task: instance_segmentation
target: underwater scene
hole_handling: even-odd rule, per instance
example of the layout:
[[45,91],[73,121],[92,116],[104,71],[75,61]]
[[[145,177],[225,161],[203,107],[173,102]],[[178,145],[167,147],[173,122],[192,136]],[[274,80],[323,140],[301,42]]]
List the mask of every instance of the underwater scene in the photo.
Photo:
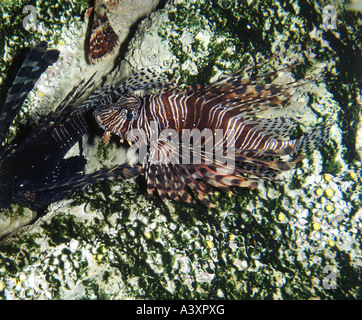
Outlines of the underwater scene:
[[362,60],[361,47],[362,1],[262,0],[0,0],[0,300],[74,300],[78,299],[141,300],[306,300],[361,299],[362,271],[362,180],[361,163],[362,155],[361,90]]

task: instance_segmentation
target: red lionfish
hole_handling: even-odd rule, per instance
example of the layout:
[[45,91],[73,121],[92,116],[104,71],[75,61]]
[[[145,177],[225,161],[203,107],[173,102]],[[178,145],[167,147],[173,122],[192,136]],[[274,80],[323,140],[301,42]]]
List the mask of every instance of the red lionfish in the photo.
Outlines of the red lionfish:
[[[287,140],[298,124],[294,118],[273,117],[273,112],[288,107],[291,97],[290,90],[304,84],[297,81],[282,85],[274,84],[260,84],[260,81],[276,75],[279,70],[243,79],[243,74],[254,70],[259,65],[256,65],[223,77],[206,86],[190,86],[185,89],[178,87],[168,89],[164,87],[160,93],[141,96],[131,92],[121,93],[116,89],[100,102],[94,113],[97,123],[105,130],[104,139],[108,143],[111,133],[120,136],[122,141],[127,138],[130,143],[137,141],[148,146],[148,157],[143,164],[143,169],[147,182],[147,190],[151,195],[156,189],[162,201],[167,197],[173,200],[179,198],[189,203],[194,202],[190,194],[195,194],[205,205],[212,206],[207,197],[213,187],[229,192],[232,186],[255,188],[259,179],[274,180],[280,172],[292,169],[295,163],[302,159],[301,155],[294,161],[285,161],[281,157],[314,149],[328,140],[330,124],[319,125],[311,132],[297,139]],[[222,130],[223,134],[221,141],[217,144],[215,139],[210,162],[210,149],[206,149],[209,138],[202,136],[194,137],[194,147],[196,142],[202,145],[201,162],[183,163],[183,142],[176,148],[170,143],[170,137],[164,136],[152,139],[152,123],[157,123],[157,132],[171,128],[178,136],[178,141],[183,141],[184,134],[195,128],[201,131],[209,128],[213,133]],[[159,81],[157,76],[149,69],[133,77],[129,84],[133,84],[135,90],[158,86],[154,83]],[[225,132],[234,132],[233,144],[235,167],[219,160],[214,154],[221,150],[225,154],[229,146]],[[152,161],[152,145],[157,154],[169,156],[173,151],[178,161]],[[272,117],[268,119],[257,117],[261,111],[269,111]],[[130,134],[135,128],[144,134],[133,138]],[[196,155],[195,151],[191,145],[189,154]],[[289,67],[282,70],[290,70]]]

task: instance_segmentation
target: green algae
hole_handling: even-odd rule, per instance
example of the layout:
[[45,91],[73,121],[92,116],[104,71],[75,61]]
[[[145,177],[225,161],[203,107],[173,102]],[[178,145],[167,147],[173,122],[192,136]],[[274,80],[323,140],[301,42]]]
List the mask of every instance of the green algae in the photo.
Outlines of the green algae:
[[[0,5],[0,15],[1,20],[0,29],[0,63],[1,77],[5,76],[14,56],[22,49],[29,47],[29,45],[33,45],[41,40],[45,40],[51,43],[57,42],[61,37],[60,29],[64,26],[65,21],[70,21],[74,18],[82,19],[85,11],[89,6],[89,2],[84,0],[75,2],[63,0],[56,2],[43,0],[39,1],[2,1]],[[27,14],[23,12],[23,8],[27,6],[32,6],[36,8],[37,20],[38,23],[44,23],[47,29],[44,35],[33,30],[28,30],[23,27],[23,21]],[[5,47],[8,50],[5,52]]]
[[97,145],[96,157],[99,161],[103,161],[109,158],[110,152],[110,147],[109,145],[104,143],[103,141],[99,141],[99,142]]
[[337,175],[341,173],[343,166],[341,162],[337,160],[336,161],[338,147],[337,143],[333,141],[332,141],[322,149],[321,152],[323,156],[323,173],[327,173],[335,175]]
[[46,235],[50,238],[48,242],[50,246],[57,246],[68,241],[73,238],[79,240],[86,241],[96,230],[89,226],[85,223],[78,221],[74,215],[59,212],[49,223],[45,222],[42,226],[45,235]]

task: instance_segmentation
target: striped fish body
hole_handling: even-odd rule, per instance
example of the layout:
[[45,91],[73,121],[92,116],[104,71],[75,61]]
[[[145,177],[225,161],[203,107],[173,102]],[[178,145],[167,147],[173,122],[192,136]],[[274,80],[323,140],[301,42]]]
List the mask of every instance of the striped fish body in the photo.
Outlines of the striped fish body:
[[[157,134],[167,129],[177,133],[180,144],[177,148],[179,162],[167,163],[147,161],[145,171],[149,193],[157,190],[162,199],[168,197],[172,199],[178,197],[188,202],[193,201],[186,190],[193,191],[205,204],[210,205],[205,195],[210,192],[210,186],[230,191],[229,186],[237,186],[254,188],[260,178],[274,180],[280,171],[290,170],[296,162],[286,162],[280,157],[297,151],[301,152],[326,141],[328,128],[319,129],[311,135],[292,140],[287,139],[298,124],[295,120],[281,117],[264,119],[257,116],[260,111],[274,111],[287,107],[291,96],[289,92],[290,88],[302,85],[295,83],[284,85],[267,85],[255,84],[257,78],[241,79],[240,74],[232,74],[204,87],[194,86],[182,90],[178,88],[163,91],[158,95],[148,95],[140,97],[130,93],[123,95],[114,103],[98,107],[94,113],[97,122],[106,132],[107,141],[111,133],[118,135],[123,139],[130,140],[130,132],[135,129],[144,133],[137,138],[152,148],[152,123],[157,125]],[[201,133],[207,130],[212,132],[213,154],[206,150],[207,138],[198,136],[203,147],[201,163],[182,163],[183,136],[195,128]],[[229,150],[234,151],[233,158],[237,166],[233,167],[217,160],[215,153],[221,150],[224,156]],[[164,135],[154,143],[160,154],[170,154],[170,148]],[[215,139],[221,131],[221,139]],[[194,154],[191,146],[189,152]],[[263,78],[271,75],[267,74]]]
[[[123,97],[116,103],[110,106],[98,108],[95,113],[96,119],[99,125],[106,131],[118,135],[124,140],[129,132],[134,129],[142,129],[150,136],[151,127],[150,123],[154,122],[158,124],[158,130],[173,129],[179,134],[181,139],[185,129],[191,130],[196,129],[200,130],[209,129],[214,131],[218,129],[224,132],[235,131],[235,148],[244,150],[267,149],[273,150],[286,149],[290,151],[296,144],[297,140],[288,141],[275,139],[269,135],[255,128],[249,120],[251,108],[244,108],[239,106],[231,107],[222,101],[208,101],[196,94],[186,91],[176,90],[172,90],[156,95],[151,95],[144,97],[138,97],[132,94]],[[149,138],[144,142],[149,143]],[[245,118],[242,116],[245,112]]]

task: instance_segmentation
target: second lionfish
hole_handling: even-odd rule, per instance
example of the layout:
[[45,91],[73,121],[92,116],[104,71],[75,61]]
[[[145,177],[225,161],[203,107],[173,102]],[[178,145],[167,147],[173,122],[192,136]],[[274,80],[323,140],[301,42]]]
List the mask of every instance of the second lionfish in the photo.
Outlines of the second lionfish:
[[[140,158],[147,183],[147,191],[151,194],[156,190],[163,201],[167,197],[173,200],[178,198],[191,203],[193,194],[208,206],[212,206],[207,197],[213,187],[229,192],[231,187],[242,187],[255,188],[259,179],[276,180],[279,173],[293,168],[294,164],[302,159],[302,153],[316,148],[327,141],[330,127],[328,123],[317,127],[309,133],[296,139],[289,138],[298,124],[297,119],[275,116],[276,111],[282,111],[290,105],[291,89],[301,86],[303,82],[293,82],[281,85],[259,83],[276,75],[278,71],[243,78],[246,72],[254,71],[254,66],[223,77],[216,81],[203,87],[198,85],[185,88],[163,88],[159,94],[135,95],[135,90],[155,87],[159,78],[149,70],[143,71],[129,79],[130,90],[112,88],[99,103],[94,113],[97,122],[105,130],[104,139],[108,143],[111,134],[115,134],[131,143],[137,143],[141,151],[143,146],[147,146],[147,155]],[[300,154],[294,161],[283,160],[282,156],[292,156]],[[260,118],[259,113],[269,113],[269,118]],[[186,140],[192,140],[193,144],[185,144]],[[212,136],[203,133],[212,131]],[[193,135],[196,130],[199,134]]]

